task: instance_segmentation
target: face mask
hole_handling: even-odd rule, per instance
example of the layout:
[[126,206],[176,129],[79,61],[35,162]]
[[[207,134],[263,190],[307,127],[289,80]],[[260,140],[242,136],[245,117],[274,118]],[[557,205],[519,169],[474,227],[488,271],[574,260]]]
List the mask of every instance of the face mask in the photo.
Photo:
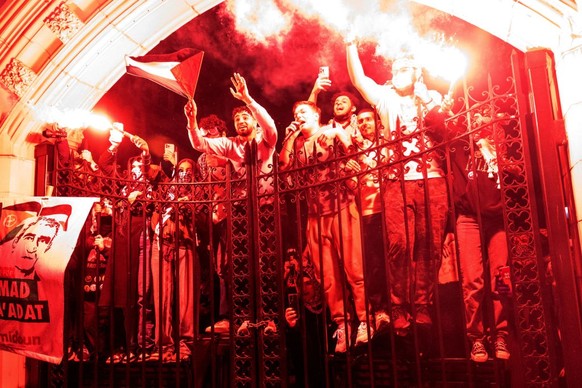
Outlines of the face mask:
[[136,166],[131,169],[131,174],[133,179],[136,180],[140,179],[142,175],[142,172],[141,167],[137,166]]
[[192,182],[192,181],[193,176],[191,168],[186,170],[180,169],[178,172],[178,180],[180,183],[187,182]]
[[413,76],[413,72],[411,68],[411,71],[405,72],[397,72],[394,76],[392,80],[392,82],[393,86],[397,89],[403,89],[410,86],[414,84]]

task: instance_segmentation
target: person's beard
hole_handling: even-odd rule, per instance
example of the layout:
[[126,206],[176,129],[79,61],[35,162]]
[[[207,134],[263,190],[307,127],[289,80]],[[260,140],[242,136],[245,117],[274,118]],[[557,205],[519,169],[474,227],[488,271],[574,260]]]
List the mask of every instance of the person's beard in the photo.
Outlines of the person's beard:
[[344,114],[335,115],[334,120],[337,122],[344,123],[350,120],[351,116],[351,112],[347,112]]
[[242,137],[247,137],[251,135],[254,129],[252,126],[246,125],[245,126],[237,128],[237,134]]

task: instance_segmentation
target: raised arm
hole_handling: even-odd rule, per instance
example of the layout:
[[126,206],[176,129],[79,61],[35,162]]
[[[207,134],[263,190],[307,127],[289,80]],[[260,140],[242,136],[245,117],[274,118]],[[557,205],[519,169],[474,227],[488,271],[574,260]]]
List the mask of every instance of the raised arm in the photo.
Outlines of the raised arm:
[[115,168],[117,152],[120,145],[124,138],[123,132],[117,129],[115,125],[110,129],[110,138],[109,136],[110,147],[99,157],[98,164],[99,168],[107,175],[112,177],[115,172]]
[[319,76],[318,76],[315,82],[309,97],[308,101],[312,102],[317,105],[318,94],[322,91],[326,91],[331,85],[331,79]]
[[275,122],[266,110],[251,97],[247,85],[246,80],[239,73],[235,73],[231,78],[234,88],[230,88],[231,94],[238,99],[247,105],[263,131],[263,138],[273,149],[276,145],[277,141],[277,132]]
[[347,65],[348,73],[351,81],[354,86],[368,103],[373,106],[377,106],[382,96],[382,87],[372,79],[365,75],[359,56],[355,40],[352,40],[346,43]]
[[131,138],[131,140],[137,148],[141,150],[141,155],[145,171],[147,172],[150,170],[151,160],[151,156],[148,143],[142,138],[138,136],[134,135]]
[[197,106],[194,100],[189,99],[187,103],[184,108],[184,112],[187,119],[187,124],[188,134],[192,147],[198,151],[205,152],[204,147],[204,138],[198,126],[197,121]]
[[237,99],[241,101],[247,105],[250,105],[254,101],[249,92],[247,87],[246,80],[238,73],[234,73],[232,77],[231,76],[231,81],[234,87],[234,90],[231,86],[230,90],[231,94]]
[[259,125],[263,131],[263,139],[271,148],[275,148],[277,141],[278,136],[276,126],[274,121],[265,108],[260,105],[254,100],[251,104],[247,105],[253,114]]

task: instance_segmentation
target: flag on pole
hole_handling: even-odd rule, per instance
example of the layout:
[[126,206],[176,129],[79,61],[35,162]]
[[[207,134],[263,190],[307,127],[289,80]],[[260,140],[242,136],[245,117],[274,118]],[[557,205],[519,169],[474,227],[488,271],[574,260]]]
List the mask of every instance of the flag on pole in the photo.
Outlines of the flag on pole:
[[148,79],[174,92],[187,98],[193,98],[196,88],[200,72],[204,52],[190,48],[185,48],[176,52],[168,54],[154,54],[136,57],[126,56],[126,72],[132,75]]

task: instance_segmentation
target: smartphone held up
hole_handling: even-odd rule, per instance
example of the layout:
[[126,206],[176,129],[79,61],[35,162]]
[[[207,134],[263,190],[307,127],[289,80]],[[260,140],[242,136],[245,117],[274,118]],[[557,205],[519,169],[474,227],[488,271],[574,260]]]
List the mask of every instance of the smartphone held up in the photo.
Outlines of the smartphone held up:
[[166,143],[164,146],[164,152],[165,154],[168,153],[172,155],[173,157],[174,163],[177,162],[177,150],[175,144],[170,143]]

